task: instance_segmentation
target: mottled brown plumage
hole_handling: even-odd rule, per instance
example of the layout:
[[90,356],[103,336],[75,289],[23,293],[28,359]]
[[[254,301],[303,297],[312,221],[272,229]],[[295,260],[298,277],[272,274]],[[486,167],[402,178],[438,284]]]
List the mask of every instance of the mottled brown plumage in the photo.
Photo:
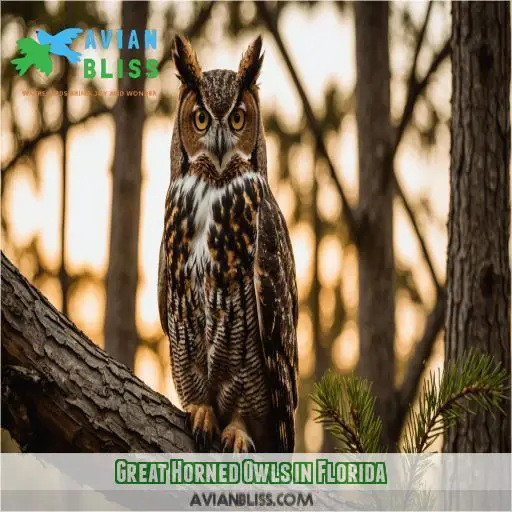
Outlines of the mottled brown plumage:
[[220,435],[224,449],[236,452],[253,450],[271,452],[294,451],[294,412],[297,405],[297,375],[298,369],[296,332],[298,312],[294,260],[286,223],[267,183],[265,143],[256,84],[262,64],[260,37],[244,53],[237,73],[226,70],[202,71],[194,51],[187,41],[176,37],[174,59],[182,83],[171,149],[171,178],[166,200],[165,221],[159,260],[159,309],[162,326],[170,340],[173,379],[183,407],[190,413],[190,422],[200,448],[208,449],[214,435]]
[[197,91],[202,75],[202,70],[199,64],[196,54],[187,38],[182,38],[177,35],[174,42],[173,55],[173,59],[176,65],[178,73],[178,78],[185,86]]

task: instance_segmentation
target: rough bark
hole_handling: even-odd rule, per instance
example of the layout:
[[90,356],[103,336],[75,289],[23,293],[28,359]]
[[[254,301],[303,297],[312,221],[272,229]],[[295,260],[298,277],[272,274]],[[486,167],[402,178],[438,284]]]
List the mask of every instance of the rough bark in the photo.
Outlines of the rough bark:
[[[447,303],[445,360],[449,361],[471,347],[477,347],[491,354],[510,371],[510,263],[508,245],[510,233],[510,68],[511,57],[510,2],[453,2],[452,7],[452,74],[453,86],[451,130],[452,134],[450,179],[451,190],[448,229]],[[458,427],[452,430],[445,440],[444,450],[448,452],[510,452],[510,408],[506,415],[481,414],[467,417]]]
[[1,271],[2,277],[2,315],[1,332],[2,354],[2,427],[7,429],[25,452],[195,452],[195,445],[184,424],[184,414],[178,410],[163,396],[150,389],[121,364],[109,356],[85,336],[70,320],[54,308],[42,294],[28,282],[2,253]]
[[[143,128],[145,119],[144,96],[120,96],[114,110],[114,116],[116,128],[115,150],[113,166],[113,187],[109,263],[106,281],[105,350],[128,367],[133,368],[138,339],[136,324],[136,296],[138,280],[138,250],[142,171],[141,173]],[[136,29],[138,34],[143,33],[147,23],[149,3],[145,2],[122,2],[122,26]],[[126,64],[131,59],[136,58],[141,61],[142,76],[131,79],[126,71],[120,82],[119,90],[142,90],[144,86],[144,45],[138,50],[128,49],[126,44],[120,55]]]
[[392,139],[392,131],[390,121],[390,71],[388,33],[388,23],[389,7],[387,2],[358,2],[354,4],[356,29],[357,95],[356,111],[358,131],[359,159],[359,211],[360,215],[359,264],[359,319],[360,349],[359,374],[373,382],[373,389],[377,399],[376,408],[383,420],[383,441],[386,446],[392,447],[391,426],[394,417],[395,397],[394,383],[395,373],[394,351],[395,277],[393,249],[392,174],[389,158]]

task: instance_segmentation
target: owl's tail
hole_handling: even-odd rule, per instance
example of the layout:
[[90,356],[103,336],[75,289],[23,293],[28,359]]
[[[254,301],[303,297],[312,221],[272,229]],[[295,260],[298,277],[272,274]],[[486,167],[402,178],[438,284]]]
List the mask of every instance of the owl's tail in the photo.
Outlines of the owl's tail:
[[29,60],[27,56],[26,56],[24,57],[23,57],[11,60],[11,63],[15,65],[18,72],[19,76],[23,76],[31,65],[32,64],[30,60]]

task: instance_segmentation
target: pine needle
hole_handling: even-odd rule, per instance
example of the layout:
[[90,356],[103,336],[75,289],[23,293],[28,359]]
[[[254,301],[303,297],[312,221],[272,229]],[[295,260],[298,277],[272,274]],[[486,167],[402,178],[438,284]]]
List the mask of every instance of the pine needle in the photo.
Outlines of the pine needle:
[[[495,410],[503,412],[501,402],[507,398],[506,385],[508,374],[500,363],[496,363],[490,355],[472,349],[458,360],[447,362],[442,376],[440,370],[431,373],[423,383],[418,410],[410,409],[409,419],[406,426],[403,452],[408,453],[424,453],[439,436],[444,434],[451,428],[466,414],[475,414],[475,406],[480,410],[493,414]],[[380,441],[383,421],[374,414],[375,399],[371,393],[371,384],[366,380],[353,375],[343,376],[328,371],[314,387],[311,397],[317,406],[315,420],[323,424],[328,432],[341,442],[342,451],[350,453],[376,453],[382,451]]]
[[329,433],[342,443],[342,451],[350,453],[376,453],[381,451],[380,442],[382,423],[380,419],[375,417],[374,410],[375,399],[371,393],[371,385],[367,380],[359,378],[353,375],[342,376],[329,371],[322,377],[320,382],[314,385],[311,397],[318,407],[314,410],[319,415],[314,419],[323,424]]
[[505,369],[499,364],[495,363],[491,356],[472,349],[458,361],[451,361],[447,363],[442,378],[440,371],[436,373],[432,372],[423,384],[419,402],[419,407],[416,412],[410,406],[410,413],[405,432],[404,451],[408,453],[423,453],[431,446],[438,436],[444,434],[460,420],[465,413],[475,414],[474,405],[479,405],[479,409],[491,413],[495,410],[503,411],[501,403],[506,397],[506,383],[508,375]]

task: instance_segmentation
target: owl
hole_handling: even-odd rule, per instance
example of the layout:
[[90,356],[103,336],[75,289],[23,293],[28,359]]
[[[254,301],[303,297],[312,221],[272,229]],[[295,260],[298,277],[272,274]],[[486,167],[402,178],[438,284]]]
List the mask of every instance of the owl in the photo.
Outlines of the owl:
[[219,69],[203,72],[188,39],[175,36],[173,58],[181,84],[172,138],[170,183],[166,197],[164,227],[159,256],[158,291],[159,312],[163,329],[169,338],[173,381],[199,449],[208,451],[216,436],[225,452],[292,452],[294,448],[294,412],[297,406],[297,329],[298,307],[294,260],[287,225],[267,181],[266,148],[259,101],[257,81],[263,61],[261,36],[256,39],[243,55],[237,72]]

